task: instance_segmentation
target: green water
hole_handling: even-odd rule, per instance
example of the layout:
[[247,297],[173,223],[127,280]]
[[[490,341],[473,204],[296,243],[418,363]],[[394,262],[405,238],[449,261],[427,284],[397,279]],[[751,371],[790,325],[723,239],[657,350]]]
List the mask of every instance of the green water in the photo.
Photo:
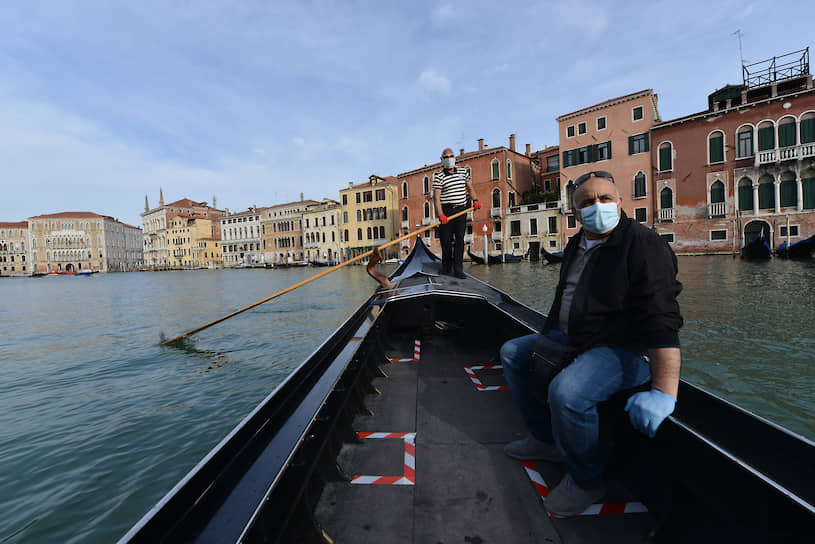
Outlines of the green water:
[[[296,291],[198,334],[187,350],[159,347],[160,335],[173,336],[240,308],[317,273],[319,269],[208,271],[164,273],[98,274],[90,278],[62,277],[0,280],[0,534],[0,542],[111,542],[122,535],[370,295],[374,285],[361,267],[347,267]],[[686,324],[682,332],[684,377],[812,440],[815,436],[812,418],[815,386],[815,307],[814,262],[752,263],[718,257],[680,257],[680,278],[685,287],[680,299]],[[546,311],[553,297],[559,266],[527,262],[509,265],[473,266],[466,270],[535,308]]]

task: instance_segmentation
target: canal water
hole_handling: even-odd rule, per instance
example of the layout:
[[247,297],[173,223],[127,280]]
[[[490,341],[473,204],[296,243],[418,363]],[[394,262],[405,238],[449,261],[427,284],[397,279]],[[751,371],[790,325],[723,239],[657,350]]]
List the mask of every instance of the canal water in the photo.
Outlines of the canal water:
[[[185,350],[159,346],[162,337],[172,337],[263,298],[320,271],[316,269],[204,271],[93,275],[89,277],[54,277],[0,280],[0,542],[111,542],[122,535],[371,294],[374,284],[361,267],[348,267],[198,334]],[[681,333],[683,345],[683,377],[811,439],[815,439],[812,414],[815,407],[815,261],[751,263],[722,257],[680,257],[680,278],[685,287],[680,299],[686,324]],[[559,265],[525,262],[511,265],[471,266],[467,272],[500,288],[531,307],[546,311],[553,298]]]

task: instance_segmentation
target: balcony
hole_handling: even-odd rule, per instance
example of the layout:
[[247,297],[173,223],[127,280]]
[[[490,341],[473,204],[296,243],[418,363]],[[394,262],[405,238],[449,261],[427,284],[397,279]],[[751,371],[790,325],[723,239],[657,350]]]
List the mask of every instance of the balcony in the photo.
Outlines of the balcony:
[[471,244],[473,241],[473,234],[465,234],[464,239],[464,243],[467,244]]
[[674,222],[674,208],[663,208],[659,210],[659,222]]
[[756,166],[766,165],[789,160],[796,160],[815,157],[815,143],[805,143],[800,145],[777,148],[761,151],[759,151],[756,157]]
[[502,211],[500,207],[492,207],[490,211],[491,218],[492,217],[501,217],[502,215]]
[[408,229],[410,228],[409,221],[405,220],[401,221],[401,228],[404,229]]
[[501,231],[497,231],[499,232],[493,232],[491,238],[494,241],[500,242],[503,240]]
[[471,211],[466,214],[466,218],[468,221],[472,221],[473,219],[473,212]]
[[403,239],[400,243],[400,247],[403,248],[409,249],[410,245],[410,240],[408,239],[404,240]]
[[708,214],[709,218],[718,217],[724,217],[727,213],[727,209],[726,202],[720,202],[716,203],[708,204]]
[[433,220],[431,217],[424,217],[422,221],[422,226],[426,226],[432,224]]

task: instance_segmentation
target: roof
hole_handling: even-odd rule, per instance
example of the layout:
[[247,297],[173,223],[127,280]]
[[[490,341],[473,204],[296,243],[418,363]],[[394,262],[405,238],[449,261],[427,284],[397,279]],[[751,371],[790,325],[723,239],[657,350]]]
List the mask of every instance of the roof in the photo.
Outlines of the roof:
[[28,219],[51,218],[104,218],[114,220],[112,217],[103,215],[97,214],[93,212],[57,212],[59,213],[48,214],[44,214],[36,216],[31,217]]
[[262,209],[272,209],[291,206],[293,205],[300,204],[307,206],[310,205],[319,204],[319,202],[309,199],[290,202],[289,203],[272,205]]
[[614,105],[627,101],[642,97],[653,96],[653,89],[646,89],[637,92],[622,96],[617,98],[609,99],[595,105],[580,109],[576,111],[562,115],[555,119],[559,122],[569,118]]
[[165,205],[165,207],[187,207],[185,208],[200,207],[210,209],[210,210],[221,211],[216,208],[209,206],[207,202],[197,202],[190,200],[192,199],[184,198]]
[[7,228],[18,229],[16,228],[24,229],[28,229],[28,221],[20,221],[18,222],[0,222],[0,228]]
[[[487,148],[472,151],[456,156],[456,164],[458,165],[463,161],[468,160],[504,151],[518,155],[525,158],[530,158],[523,153],[509,149],[508,147],[502,146],[497,147]],[[398,178],[402,178],[425,171],[437,170],[441,168],[442,166],[440,162],[436,162],[419,168],[401,173],[396,176]]]
[[141,227],[139,227],[128,224],[121,222],[122,225],[129,228],[137,229],[141,230]]

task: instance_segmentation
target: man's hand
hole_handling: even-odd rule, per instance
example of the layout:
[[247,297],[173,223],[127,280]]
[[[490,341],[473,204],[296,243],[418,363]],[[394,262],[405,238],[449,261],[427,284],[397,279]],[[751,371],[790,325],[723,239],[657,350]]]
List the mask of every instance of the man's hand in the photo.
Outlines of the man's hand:
[[472,201],[472,202],[474,210],[479,210],[481,209],[481,205],[479,201],[479,200],[476,199]]
[[445,214],[440,214],[439,217],[441,224],[446,224],[448,223],[448,219]]
[[657,429],[664,419],[674,411],[676,398],[657,389],[650,389],[652,390],[636,393],[629,398],[625,407],[625,411],[629,412],[629,416],[632,424],[637,430],[653,439]]

